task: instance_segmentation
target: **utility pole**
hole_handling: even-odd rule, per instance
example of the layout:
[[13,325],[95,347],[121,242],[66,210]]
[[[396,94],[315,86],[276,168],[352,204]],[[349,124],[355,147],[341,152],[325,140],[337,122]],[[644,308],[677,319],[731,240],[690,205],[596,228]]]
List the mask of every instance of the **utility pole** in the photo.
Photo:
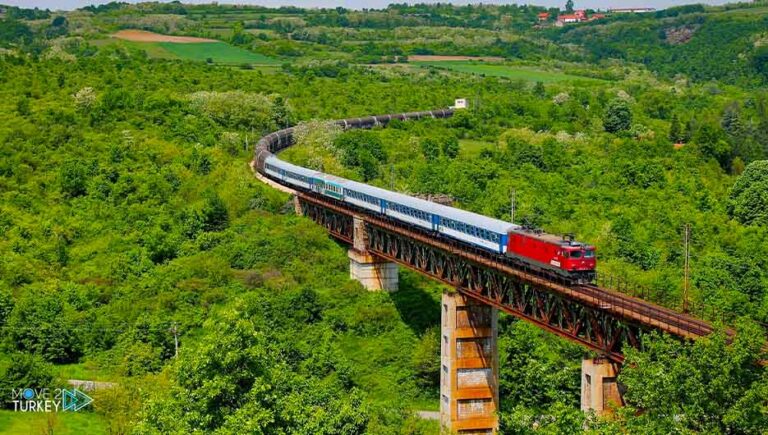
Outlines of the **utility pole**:
[[689,282],[689,267],[690,251],[689,247],[690,243],[690,224],[686,223],[684,227],[684,280],[683,297],[682,306],[683,312],[688,313],[688,304]]
[[175,353],[175,357],[177,360],[178,356],[178,349],[179,351],[178,344],[178,332],[176,323],[175,322],[172,324],[171,331],[174,335]]
[[394,164],[391,164],[390,167],[390,190],[393,191],[394,191],[395,178],[395,171]]
[[515,213],[515,209],[516,203],[515,205],[516,199],[516,189],[513,188],[511,191],[510,208],[510,222],[514,224]]

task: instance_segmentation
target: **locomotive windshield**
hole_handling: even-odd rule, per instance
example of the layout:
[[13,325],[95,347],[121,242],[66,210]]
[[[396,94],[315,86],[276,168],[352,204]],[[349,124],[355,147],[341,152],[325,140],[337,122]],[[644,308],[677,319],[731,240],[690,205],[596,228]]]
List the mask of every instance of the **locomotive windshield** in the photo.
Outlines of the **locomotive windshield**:
[[595,250],[593,249],[589,249],[585,251],[585,258],[593,258],[595,255]]
[[573,258],[581,258],[582,254],[582,251],[577,250],[575,251],[571,251],[570,253],[570,257]]

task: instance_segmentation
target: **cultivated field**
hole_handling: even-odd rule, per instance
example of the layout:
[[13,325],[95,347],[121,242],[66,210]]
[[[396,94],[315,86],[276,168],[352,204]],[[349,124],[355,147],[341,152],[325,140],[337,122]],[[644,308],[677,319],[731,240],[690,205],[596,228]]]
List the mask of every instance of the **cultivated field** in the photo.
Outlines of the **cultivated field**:
[[152,32],[132,29],[125,30],[121,30],[112,35],[112,37],[124,40],[139,42],[161,42],[187,44],[194,43],[198,43],[221,42],[216,40],[203,38],[184,36],[180,36],[164,35]]
[[214,63],[227,64],[251,64],[276,65],[281,62],[272,58],[221,42],[211,42],[191,44],[181,44],[169,42],[160,42],[158,45],[180,59],[196,61],[205,61],[210,58]]
[[210,61],[217,64],[238,65],[242,64],[259,65],[276,65],[281,64],[278,60],[234,46],[218,40],[184,36],[173,36],[138,30],[122,30],[112,35],[113,38],[118,39],[124,44],[146,51],[149,56],[155,58],[178,59],[205,62]]

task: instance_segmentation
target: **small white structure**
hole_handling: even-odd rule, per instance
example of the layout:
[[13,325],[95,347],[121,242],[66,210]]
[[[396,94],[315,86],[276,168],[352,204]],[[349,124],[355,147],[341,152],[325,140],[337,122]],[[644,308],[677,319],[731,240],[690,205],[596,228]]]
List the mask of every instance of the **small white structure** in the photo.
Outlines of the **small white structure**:
[[455,109],[466,109],[468,105],[466,99],[462,98],[463,99],[455,99],[455,103],[453,107],[452,105],[450,108]]

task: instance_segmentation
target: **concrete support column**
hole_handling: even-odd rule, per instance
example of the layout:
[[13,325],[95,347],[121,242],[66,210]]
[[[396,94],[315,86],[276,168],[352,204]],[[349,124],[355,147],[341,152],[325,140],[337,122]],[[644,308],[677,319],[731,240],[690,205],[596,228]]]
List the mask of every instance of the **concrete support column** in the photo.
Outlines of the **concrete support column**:
[[348,256],[350,260],[350,278],[359,281],[367,290],[374,290],[397,291],[399,282],[398,277],[398,268],[397,264],[383,260],[370,254],[367,249],[368,243],[366,234],[364,221],[355,215],[353,222],[353,226],[354,235],[353,246],[348,252]]
[[582,411],[594,410],[599,415],[611,412],[611,410],[623,405],[623,400],[617,382],[617,366],[608,360],[603,358],[597,358],[593,359],[583,359],[582,364],[581,395],[581,407]]
[[441,321],[441,348],[440,411],[442,432],[466,435],[471,434],[495,434],[498,427],[498,351],[497,347],[498,321],[498,310],[460,294],[444,292],[442,298]]
[[298,195],[293,195],[293,200],[294,210],[297,216],[301,216],[303,215],[303,211],[301,203],[299,199]]

